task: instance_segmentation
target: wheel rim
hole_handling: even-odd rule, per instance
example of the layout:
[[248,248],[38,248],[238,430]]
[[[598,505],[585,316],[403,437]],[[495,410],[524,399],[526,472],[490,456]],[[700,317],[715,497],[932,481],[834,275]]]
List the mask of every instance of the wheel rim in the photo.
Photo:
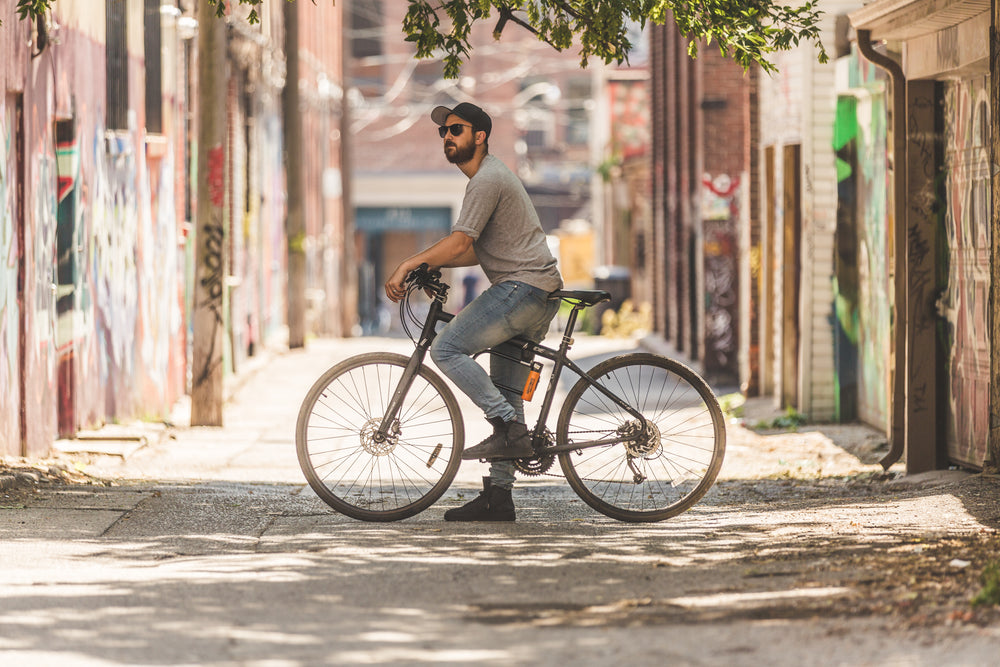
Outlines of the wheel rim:
[[705,387],[707,400],[690,379],[669,365],[644,361],[606,365],[592,374],[604,386],[637,408],[647,419],[648,428],[643,432],[637,420],[591,386],[571,393],[567,400],[568,415],[560,426],[565,443],[603,438],[633,436],[622,445],[590,448],[562,455],[564,470],[586,501],[598,510],[619,518],[658,519],[677,514],[696,502],[713,483],[721,463],[725,436],[724,425],[714,399]]
[[300,459],[311,486],[328,503],[350,515],[363,518],[379,518],[379,514],[391,515],[419,510],[433,502],[447,486],[458,462],[456,448],[460,448],[461,424],[446,395],[427,376],[420,374],[415,379],[396,418],[384,436],[378,433],[384,413],[403,371],[403,362],[364,362],[334,374],[316,394],[312,402],[300,417]]

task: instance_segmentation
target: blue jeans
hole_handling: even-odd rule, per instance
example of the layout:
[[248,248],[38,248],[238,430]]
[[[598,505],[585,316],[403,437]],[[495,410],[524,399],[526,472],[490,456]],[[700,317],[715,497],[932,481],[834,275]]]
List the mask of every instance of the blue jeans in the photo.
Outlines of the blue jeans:
[[[543,339],[559,306],[559,300],[549,300],[548,292],[521,282],[510,281],[493,285],[466,306],[439,332],[430,349],[431,357],[442,372],[484,412],[486,418],[500,417],[506,421],[525,422],[521,393],[529,371],[528,367],[515,361],[495,355],[490,356],[490,373],[486,372],[473,357],[486,349],[500,346],[511,338],[520,335],[538,343]],[[514,465],[508,461],[492,462],[490,470],[491,484],[509,489],[514,482]],[[511,355],[519,359],[518,350],[511,345]]]

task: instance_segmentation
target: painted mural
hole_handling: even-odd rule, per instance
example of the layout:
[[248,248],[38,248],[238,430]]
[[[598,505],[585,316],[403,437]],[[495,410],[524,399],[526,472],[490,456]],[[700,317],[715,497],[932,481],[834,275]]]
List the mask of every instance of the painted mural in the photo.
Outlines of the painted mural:
[[[75,229],[72,315],[70,319],[72,326],[72,383],[67,387],[68,395],[61,398],[61,405],[65,405],[73,413],[60,415],[60,424],[75,429],[97,426],[104,422],[105,415],[105,395],[95,320],[96,266],[96,239],[94,233],[94,219],[95,173],[96,151],[102,150],[102,142],[96,141],[93,134],[99,126],[82,115],[75,123],[75,144],[78,155],[78,172],[75,178],[76,184],[72,192],[66,192],[67,204],[75,199],[77,211],[71,211],[68,206],[60,209],[60,215],[65,214]],[[65,149],[70,156],[74,149],[67,145]]]
[[25,188],[26,207],[30,210],[24,244],[25,280],[22,301],[24,312],[24,376],[25,452],[29,455],[45,454],[57,434],[57,401],[55,330],[56,324],[56,282],[57,172],[50,126],[42,121],[42,109],[35,107],[27,121],[29,142],[26,152],[26,169],[28,181]]
[[[253,305],[247,300],[249,291],[244,286],[253,282],[251,272],[252,268],[248,259],[249,243],[247,228],[249,222],[247,208],[249,184],[245,178],[235,177],[229,184],[231,201],[242,205],[232,205],[226,233],[229,243],[229,258],[228,275],[234,278],[227,283],[227,306],[229,341],[226,350],[230,363],[226,365],[227,370],[238,369],[248,356],[251,337],[249,327]],[[229,160],[234,163],[246,163],[248,156],[248,146],[243,133],[231,133],[228,142]],[[237,127],[245,126],[246,118],[244,104],[239,104],[233,112],[232,121]]]
[[890,276],[888,188],[886,105],[883,83],[879,82],[868,89],[870,94],[858,96],[857,107],[859,166],[857,197],[861,220],[858,249],[858,297],[859,327],[858,414],[860,419],[877,427],[883,427],[888,423],[889,359],[892,308]]
[[944,293],[938,303],[938,310],[945,319],[945,344],[947,384],[947,407],[946,438],[949,457],[954,461],[980,466],[987,455],[985,439],[976,435],[989,432],[988,407],[990,365],[988,331],[988,313],[991,203],[989,145],[989,79],[984,77],[946,82],[944,97],[944,116],[951,121],[945,124],[946,207],[944,221],[947,258],[947,281]]
[[858,187],[858,143],[857,102],[853,94],[838,97],[835,120],[833,146],[835,151],[838,186],[837,224],[835,235],[834,290],[835,294],[834,313],[834,376],[836,385],[834,394],[835,414],[838,421],[855,421],[857,417],[858,390],[859,303],[859,234],[857,193]]
[[165,414],[184,388],[177,384],[183,380],[183,362],[178,367],[178,355],[183,359],[184,349],[176,344],[182,328],[179,238],[173,176],[175,165],[172,149],[168,147],[164,157],[146,161],[145,178],[140,179],[141,206],[137,269],[139,293],[138,331],[142,373],[145,380],[142,390],[144,410],[148,413]]
[[283,288],[287,271],[287,256],[283,223],[285,216],[285,195],[283,181],[283,170],[280,160],[283,151],[281,122],[276,110],[266,109],[260,119],[257,140],[261,157],[258,163],[261,192],[259,265],[260,269],[257,293],[259,304],[256,310],[259,314],[259,327],[262,341],[277,337],[285,321],[284,313],[286,306]]
[[703,362],[706,373],[717,378],[735,379],[738,375],[738,339],[739,275],[736,228],[739,217],[740,178],[723,174],[713,177],[704,175],[701,203],[704,239],[705,329],[705,348]]
[[[0,97],[0,454],[22,454],[22,430],[27,430],[28,455],[45,455],[56,437],[111,422],[165,416],[188,388],[188,305],[194,292],[188,199],[197,149],[183,121],[192,102],[176,88],[186,82],[165,79],[163,134],[146,134],[143,107],[127,109],[127,130],[105,128],[105,76],[105,46],[57,8],[53,12],[63,18],[58,42],[50,43],[35,68],[7,72],[9,88],[24,91]],[[230,239],[216,229],[217,265],[210,287],[220,297],[234,280],[227,269],[236,268],[239,302],[225,335],[242,355],[282,334],[285,318],[285,199],[279,89],[261,86],[248,115],[246,145],[230,157],[240,163],[233,172],[248,175],[237,191],[241,204],[234,218],[239,234],[231,266],[222,266],[221,251]],[[179,38],[163,45],[164,55],[190,73],[191,58]],[[128,53],[129,86],[141,88],[143,59]],[[220,201],[230,183],[214,182],[213,195]],[[8,52],[12,33],[0,32],[0,45]]]
[[649,83],[644,80],[624,80],[622,81],[609,81],[607,87],[610,105],[610,126],[612,130],[611,142],[614,151],[622,160],[645,155],[651,143],[649,91]]
[[80,202],[80,148],[76,133],[76,124],[73,119],[56,122],[57,202],[57,319],[56,338],[58,361],[57,371],[59,400],[58,427],[60,435],[69,436],[74,433],[78,422],[75,400],[76,333],[81,329],[75,319],[80,311],[76,305],[81,280],[79,243],[82,216]]
[[18,340],[19,312],[17,296],[18,246],[15,215],[16,169],[16,156],[12,133],[16,123],[12,106],[4,104],[0,107],[0,140],[3,151],[0,155],[0,455],[16,455],[20,453],[20,374]]
[[94,284],[95,330],[98,341],[99,370],[109,415],[127,414],[131,409],[131,379],[135,373],[135,338],[138,315],[137,225],[138,207],[136,188],[135,147],[129,136],[118,134],[105,136],[103,130],[94,134],[94,175],[92,205],[92,231],[94,240],[93,275]]
[[853,54],[849,61],[849,85],[838,96],[833,139],[836,164],[838,195],[833,311],[835,374],[835,416],[842,421],[860,420],[879,428],[887,427],[888,413],[891,306],[888,259],[890,211],[887,205],[888,184],[885,85],[874,67]]

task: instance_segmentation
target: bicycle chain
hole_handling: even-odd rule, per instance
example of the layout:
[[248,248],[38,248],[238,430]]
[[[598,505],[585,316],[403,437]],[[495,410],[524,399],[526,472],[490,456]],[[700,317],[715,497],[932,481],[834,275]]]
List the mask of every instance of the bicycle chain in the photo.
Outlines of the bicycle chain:
[[[523,474],[529,476],[547,476],[565,479],[565,474],[547,472],[554,462],[556,456],[555,453],[529,459],[515,459],[514,464],[516,469]],[[541,469],[537,472],[532,470],[522,468],[521,461],[538,461],[538,464]],[[581,481],[606,482],[607,480],[585,477],[580,477]],[[576,433],[583,434],[593,433],[598,434],[605,433],[606,431],[591,430],[593,431],[580,431]],[[550,459],[546,462],[542,463],[545,459]]]

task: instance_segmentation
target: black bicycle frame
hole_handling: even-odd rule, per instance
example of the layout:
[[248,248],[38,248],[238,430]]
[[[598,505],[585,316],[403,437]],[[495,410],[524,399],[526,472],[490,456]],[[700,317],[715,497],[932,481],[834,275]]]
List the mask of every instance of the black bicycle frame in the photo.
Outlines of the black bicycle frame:
[[377,443],[385,440],[390,432],[391,427],[397,416],[403,400],[409,390],[413,380],[422,365],[427,352],[433,340],[436,336],[436,326],[438,322],[451,320],[454,316],[443,311],[443,299],[438,295],[432,299],[427,317],[413,353],[405,368],[391,399],[378,429],[373,435]]
[[[525,362],[524,353],[529,351],[532,359],[537,355],[552,361],[554,365],[540,409],[540,414],[532,435],[534,443],[540,442],[552,405],[559,378],[564,367],[568,368],[619,407],[635,417],[644,431],[647,425],[644,416],[595,380],[567,356],[573,342],[572,336],[580,310],[585,306],[573,305],[559,346],[556,350],[517,336],[506,342],[518,346],[523,355],[519,358],[491,349],[484,351],[521,363]],[[376,441],[381,441],[388,437],[403,400],[420,368],[433,341],[437,334],[436,327],[439,322],[449,323],[455,316],[443,310],[443,299],[436,295],[432,300],[420,337],[397,385],[378,430],[374,435]],[[547,455],[599,446],[611,445],[635,439],[623,436],[545,447],[540,453]]]

